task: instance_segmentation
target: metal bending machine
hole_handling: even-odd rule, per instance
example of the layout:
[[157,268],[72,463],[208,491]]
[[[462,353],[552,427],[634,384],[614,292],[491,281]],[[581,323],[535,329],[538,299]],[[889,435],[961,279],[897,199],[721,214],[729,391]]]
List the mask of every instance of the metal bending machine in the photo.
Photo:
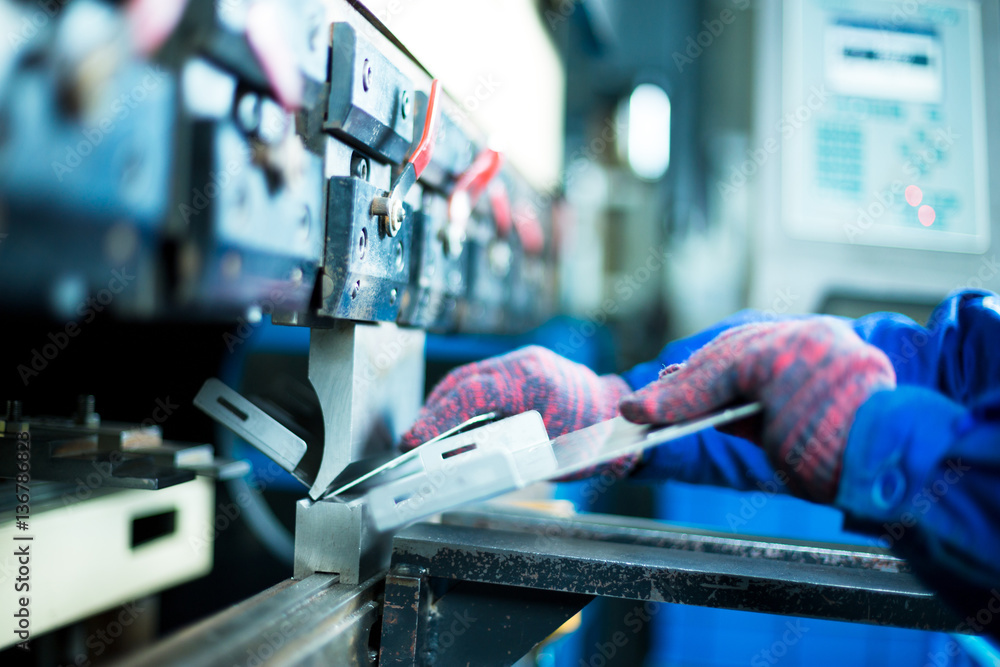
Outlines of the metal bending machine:
[[[4,0],[0,5],[17,38],[0,63],[0,300],[15,313],[43,305],[68,324],[43,340],[15,369],[26,388],[105,307],[124,320],[234,323],[222,345],[239,346],[264,315],[281,326],[309,328],[308,374],[319,416],[319,428],[304,429],[287,413],[245,398],[206,371],[194,404],[300,481],[305,498],[296,507],[293,578],[125,659],[130,665],[307,664],[359,665],[514,664],[596,596],[710,606],[944,631],[957,625],[941,602],[918,583],[905,563],[880,550],[715,534],[611,516],[558,515],[494,505],[457,510],[460,505],[531,483],[538,474],[578,469],[608,457],[608,450],[565,459],[537,419],[507,420],[455,435],[404,461],[394,458],[393,444],[415,417],[424,392],[424,331],[517,332],[541,322],[554,311],[555,207],[491,147],[464,110],[367,8],[355,0],[112,3],[86,0],[38,5]],[[13,396],[2,424],[4,490],[25,473],[17,442],[31,437],[32,527],[51,543],[89,543],[70,528],[125,532],[148,551],[109,558],[102,572],[38,561],[33,633],[40,634],[144,594],[202,575],[210,569],[214,478],[239,479],[247,467],[201,447],[163,441],[160,425],[170,401],[141,424],[102,421],[91,396],[83,395],[72,417],[35,417]],[[140,585],[98,588],[81,580],[156,568]],[[18,536],[18,507],[1,505],[0,538]],[[207,543],[192,557],[191,540]]]

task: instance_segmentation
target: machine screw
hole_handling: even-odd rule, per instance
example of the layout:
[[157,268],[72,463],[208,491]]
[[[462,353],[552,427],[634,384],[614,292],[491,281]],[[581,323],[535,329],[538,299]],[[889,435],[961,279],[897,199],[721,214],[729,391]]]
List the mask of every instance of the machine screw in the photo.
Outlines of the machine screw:
[[261,120],[261,100],[256,94],[248,92],[240,97],[236,106],[236,118],[240,127],[246,134],[251,135],[257,132],[260,126]]
[[395,305],[397,298],[397,290],[393,288],[390,292],[389,299],[390,306],[391,306]]
[[388,197],[377,197],[373,199],[371,207],[371,214],[380,218],[384,232],[391,237],[396,235],[401,228],[405,220],[405,211],[402,203],[399,199]]
[[93,420],[95,408],[95,397],[92,395],[79,395],[77,398],[77,407],[75,415],[75,422],[80,425],[89,425]]
[[397,242],[394,249],[395,257],[394,257],[396,269],[397,271],[401,271],[404,267],[404,251],[403,247],[402,242]]
[[362,81],[364,90],[369,91],[371,87],[372,83],[372,79],[373,73],[368,59],[365,59],[363,66]]
[[367,158],[356,153],[352,157],[351,172],[353,177],[366,181],[368,180],[369,172],[369,166]]
[[409,116],[410,97],[408,91],[403,90],[401,97],[401,115],[404,120]]
[[8,400],[6,408],[6,420],[12,422],[20,422],[22,418],[22,405],[21,401],[15,400]]

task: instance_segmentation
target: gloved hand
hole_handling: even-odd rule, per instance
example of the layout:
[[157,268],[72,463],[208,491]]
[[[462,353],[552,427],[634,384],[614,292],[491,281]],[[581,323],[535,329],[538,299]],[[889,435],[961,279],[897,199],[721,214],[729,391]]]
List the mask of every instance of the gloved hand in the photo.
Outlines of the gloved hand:
[[[541,415],[551,438],[615,417],[619,400],[631,391],[629,385],[618,375],[599,376],[587,367],[568,360],[549,350],[538,346],[528,346],[505,355],[466,365],[451,371],[432,391],[415,424],[401,439],[401,448],[405,451],[412,449],[445,431],[477,415],[495,411],[503,418],[536,409]],[[625,476],[639,458],[631,457],[626,461],[616,461],[600,469],[610,467],[618,477]],[[574,480],[585,475],[574,475]]]
[[895,387],[895,374],[887,357],[878,349],[863,342],[847,324],[833,318],[820,317],[803,320],[745,325],[726,331],[692,356],[686,365],[625,398],[620,405],[623,417],[638,423],[671,423],[701,416],[742,400],[761,400],[764,414],[724,429],[747,438],[762,446],[773,466],[787,474],[792,492],[818,502],[830,502],[835,498],[848,433],[858,408],[875,392]]

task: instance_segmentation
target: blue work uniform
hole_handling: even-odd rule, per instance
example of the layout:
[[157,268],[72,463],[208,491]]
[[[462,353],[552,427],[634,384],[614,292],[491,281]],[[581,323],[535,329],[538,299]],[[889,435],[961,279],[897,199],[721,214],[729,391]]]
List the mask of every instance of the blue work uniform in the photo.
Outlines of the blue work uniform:
[[[894,366],[898,388],[874,394],[858,411],[849,434],[835,506],[845,513],[845,528],[878,536],[880,542],[908,559],[923,579],[961,612],[962,625],[955,629],[1000,635],[1000,297],[990,292],[966,290],[952,294],[936,308],[925,327],[896,313],[877,313],[853,320],[853,328],[861,338],[884,351]],[[749,490],[774,489],[778,476],[761,449],[748,441],[711,430],[652,449],[635,478],[670,479]],[[747,323],[783,319],[754,311],[742,311],[698,335],[670,343],[656,360],[638,366],[622,375],[634,389],[654,381],[662,367],[682,362],[724,330]]]

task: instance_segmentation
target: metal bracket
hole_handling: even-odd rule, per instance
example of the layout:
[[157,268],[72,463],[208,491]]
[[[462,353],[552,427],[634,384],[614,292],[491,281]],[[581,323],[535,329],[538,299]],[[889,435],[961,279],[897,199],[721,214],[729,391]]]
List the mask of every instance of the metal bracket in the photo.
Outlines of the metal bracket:
[[419,447],[416,451],[422,468],[420,472],[373,488],[366,497],[377,530],[388,531],[473,500],[483,500],[521,487],[555,471],[557,465],[543,421],[538,411],[530,411],[440,441]]
[[217,379],[209,378],[194,399],[195,406],[219,423],[226,427],[268,456],[307,487],[312,485],[311,474],[298,468],[305,454],[307,447],[305,442],[244,397]]

